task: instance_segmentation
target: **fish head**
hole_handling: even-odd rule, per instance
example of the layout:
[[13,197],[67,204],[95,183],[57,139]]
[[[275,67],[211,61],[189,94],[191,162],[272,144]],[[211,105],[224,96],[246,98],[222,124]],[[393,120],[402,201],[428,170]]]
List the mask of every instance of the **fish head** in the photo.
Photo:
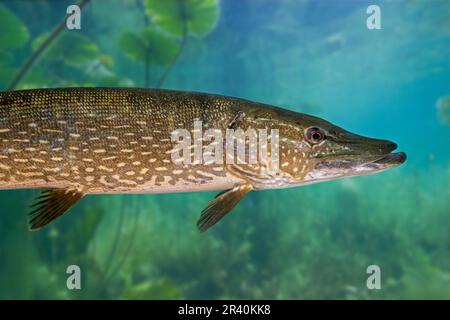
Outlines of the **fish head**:
[[405,162],[407,155],[403,152],[393,152],[397,147],[396,143],[386,140],[370,138],[355,134],[320,118],[300,113],[278,109],[273,109],[270,116],[265,115],[265,119],[269,119],[272,123],[271,128],[277,128],[279,136],[279,176],[289,177],[281,187],[288,187],[338,179],[347,177],[367,175],[384,171],[398,166]]
[[[290,173],[294,179],[304,184],[355,176],[367,175],[381,172],[400,165],[406,161],[406,154],[402,152],[392,152],[397,149],[397,144],[391,141],[371,138],[352,133],[325,120],[307,115],[300,115],[296,122],[300,133],[298,144],[292,143],[285,156],[289,153],[301,155],[290,159],[283,163],[293,163],[294,167]],[[280,158],[281,166],[284,160]],[[294,173],[296,163],[297,167]]]
[[354,134],[336,126],[313,126],[305,129],[304,134],[304,141],[308,143],[310,149],[309,156],[313,164],[303,179],[306,182],[315,182],[331,180],[347,177],[375,174],[400,165],[406,161],[406,154],[403,152],[392,152],[397,149],[397,144],[388,140],[370,138]]

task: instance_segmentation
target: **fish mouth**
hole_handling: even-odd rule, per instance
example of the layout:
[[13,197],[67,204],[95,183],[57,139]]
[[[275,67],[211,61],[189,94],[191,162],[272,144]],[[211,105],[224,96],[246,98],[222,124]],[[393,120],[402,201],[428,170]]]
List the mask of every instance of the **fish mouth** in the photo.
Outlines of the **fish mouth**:
[[357,167],[376,170],[378,168],[388,168],[403,164],[406,160],[407,156],[404,152],[393,152],[398,146],[395,142],[384,140],[367,138],[349,134],[353,139],[348,138],[338,143],[345,146],[346,152],[330,154],[319,157],[326,162],[331,162],[340,167]]
[[358,173],[357,175],[371,174],[380,172],[399,166],[405,162],[407,158],[406,153],[402,152],[396,152],[394,153],[390,153],[377,157],[377,159],[370,161],[361,163],[361,164],[354,167]]
[[371,154],[367,155],[351,154],[345,154],[317,157],[317,159],[323,160],[326,162],[335,163],[333,162],[340,163],[358,165],[370,165],[370,164],[382,166],[392,166],[399,165],[403,164],[406,160],[407,156],[405,152],[393,152],[385,154],[377,154],[373,155]]
[[396,143],[386,141],[386,143],[377,145],[368,150],[361,148],[348,153],[328,155],[319,157],[313,173],[310,175],[324,179],[331,179],[331,178],[367,175],[384,171],[398,166],[404,163],[407,158],[406,153],[402,152],[393,152],[397,147]]
[[391,153],[384,155],[379,159],[372,162],[370,163],[375,164],[388,166],[393,165],[399,165],[403,164],[406,160],[407,158],[406,153],[402,152],[397,152],[395,153]]
[[406,153],[402,152],[392,152],[398,148],[396,143],[390,141],[386,141],[384,145],[384,149],[382,150],[386,153],[381,154],[378,158],[367,163],[365,165],[370,165],[375,169],[378,167],[382,169],[385,168],[389,168],[397,166],[403,164],[407,158]]

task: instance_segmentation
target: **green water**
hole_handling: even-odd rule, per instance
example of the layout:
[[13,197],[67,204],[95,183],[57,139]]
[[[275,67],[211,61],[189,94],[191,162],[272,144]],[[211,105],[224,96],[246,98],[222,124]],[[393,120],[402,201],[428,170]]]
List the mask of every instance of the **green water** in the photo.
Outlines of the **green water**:
[[[187,15],[160,7],[162,2],[93,0],[81,12],[81,30],[63,30],[20,80],[15,88],[86,86],[142,86],[201,91],[241,97],[319,116],[360,134],[393,140],[408,154],[408,161],[401,167],[373,176],[359,177],[290,189],[253,192],[219,224],[204,234],[199,233],[195,224],[201,211],[214,196],[215,192],[156,195],[107,195],[86,197],[68,213],[41,231],[30,233],[26,224],[29,207],[39,190],[0,191],[0,299],[179,299],[388,299],[449,299],[450,126],[449,117],[450,73],[450,2],[445,0],[421,1],[353,1],[245,0],[241,1],[171,0],[166,3],[182,6]],[[2,1],[0,5],[0,89],[6,90],[32,54],[62,20],[71,1]],[[369,30],[366,26],[368,4],[378,4],[381,10],[381,30]],[[78,265],[81,270],[81,290],[69,290],[66,285],[68,265]],[[368,289],[366,268],[371,265],[380,266],[381,289]]]

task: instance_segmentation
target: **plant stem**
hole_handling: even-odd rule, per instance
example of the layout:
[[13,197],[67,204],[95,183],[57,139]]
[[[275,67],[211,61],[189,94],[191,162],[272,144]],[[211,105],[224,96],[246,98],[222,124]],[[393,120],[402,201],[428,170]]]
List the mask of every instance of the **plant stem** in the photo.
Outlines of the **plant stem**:
[[149,51],[147,48],[145,55],[145,88],[148,88],[149,84],[149,77],[150,69],[149,71],[150,66],[149,61]]
[[[14,90],[30,69],[37,60],[49,46],[59,35],[64,29],[66,24],[67,15],[52,31],[42,44],[38,47],[26,61],[21,68],[15,77],[11,82],[7,90]],[[89,0],[79,0],[81,1],[77,4],[79,7],[81,9],[91,1]]]
[[130,235],[128,243],[123,254],[121,258],[118,257],[118,261],[116,264],[114,269],[108,274],[103,282],[104,286],[107,286],[110,281],[116,276],[117,272],[121,269],[129,254],[134,243],[134,241],[136,237],[136,231],[138,224],[140,213],[142,210],[142,208],[137,198],[136,200],[132,213],[133,211],[133,221],[134,219],[132,230],[133,230]]
[[105,278],[111,268],[113,263],[113,259],[115,258],[118,248],[122,234],[123,221],[125,212],[126,210],[126,202],[123,198],[121,205],[121,206],[117,228],[113,242],[112,247],[106,260],[104,274]]
[[[144,79],[144,88],[148,88],[149,84],[150,74],[149,66],[150,68],[149,57],[149,50],[148,46],[147,46],[145,54]],[[149,17],[146,12],[145,3],[144,5],[144,0],[137,0],[136,3],[138,10],[139,10],[144,13],[143,14],[143,18],[145,27],[148,27],[150,23]]]
[[186,18],[184,13],[184,9],[183,5],[179,2],[180,7],[182,11],[183,23],[183,32],[181,41],[179,49],[177,53],[168,66],[158,81],[156,85],[156,88],[160,88],[164,82],[166,78],[170,72],[180,56],[185,46],[187,39],[188,30],[187,29],[187,23]]

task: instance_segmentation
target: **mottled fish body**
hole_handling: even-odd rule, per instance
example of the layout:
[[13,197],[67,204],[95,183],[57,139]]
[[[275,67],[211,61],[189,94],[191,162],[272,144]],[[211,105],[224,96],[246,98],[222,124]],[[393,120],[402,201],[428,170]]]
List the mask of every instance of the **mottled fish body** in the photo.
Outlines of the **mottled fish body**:
[[189,166],[173,165],[170,153],[175,143],[171,142],[171,132],[181,127],[193,131],[194,119],[200,119],[205,128],[211,127],[224,129],[236,113],[234,105],[220,96],[159,90],[70,88],[29,90],[0,93],[0,131],[1,145],[0,166],[0,188],[80,188],[85,193],[155,193],[208,190],[221,190],[232,187],[236,182],[235,178],[227,174],[223,165],[204,166],[200,164]]
[[[397,146],[389,141],[366,138],[352,134],[319,118],[241,99],[209,94],[163,90],[122,88],[61,88],[0,92],[0,189],[35,188],[47,189],[36,204],[30,218],[30,229],[38,229],[62,214],[86,194],[111,193],[156,193],[213,190],[228,190],[214,199],[203,212],[199,224],[202,231],[213,225],[228,212],[251,190],[289,187],[350,176],[375,173],[405,162],[404,153],[389,153]],[[275,129],[279,131],[279,173],[269,173],[267,163],[239,164],[217,163],[194,162],[190,164],[173,163],[172,154],[177,151],[171,134],[180,127],[195,135],[195,121],[200,121],[202,130],[218,130],[224,138],[228,130],[236,128]],[[203,151],[208,144],[203,141]]]

